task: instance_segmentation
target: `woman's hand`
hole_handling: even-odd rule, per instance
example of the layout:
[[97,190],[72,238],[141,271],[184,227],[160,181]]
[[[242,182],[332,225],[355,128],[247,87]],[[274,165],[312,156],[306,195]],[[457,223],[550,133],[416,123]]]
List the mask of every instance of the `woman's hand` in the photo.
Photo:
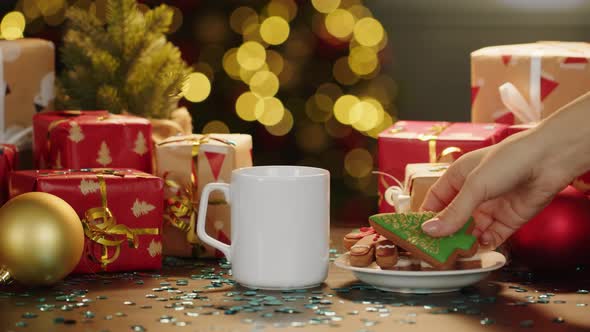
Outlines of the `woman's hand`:
[[459,230],[472,215],[476,221],[474,235],[478,236],[482,245],[494,247],[499,245],[520,227],[544,208],[558,192],[564,188],[577,176],[590,168],[590,128],[590,98],[588,95],[559,112],[534,129],[512,136],[499,144],[466,154],[453,163],[441,178],[433,185],[422,206],[423,211],[441,211],[435,218],[423,224],[423,230],[430,235],[439,237],[449,235]]

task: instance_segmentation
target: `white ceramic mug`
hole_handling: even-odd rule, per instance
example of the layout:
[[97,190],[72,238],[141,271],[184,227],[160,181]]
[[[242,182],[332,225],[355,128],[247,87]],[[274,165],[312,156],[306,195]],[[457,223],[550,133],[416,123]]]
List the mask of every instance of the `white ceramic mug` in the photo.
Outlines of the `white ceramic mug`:
[[[204,187],[201,196],[197,224],[197,235],[205,243],[221,251],[232,265],[233,278],[239,283],[247,287],[265,289],[289,289],[306,288],[318,286],[326,279],[329,262],[330,175],[328,171],[320,168],[293,166],[261,166],[233,170],[230,183],[210,183]],[[231,208],[231,245],[227,245],[213,238],[206,233],[205,224],[209,194],[216,190],[222,191]]]

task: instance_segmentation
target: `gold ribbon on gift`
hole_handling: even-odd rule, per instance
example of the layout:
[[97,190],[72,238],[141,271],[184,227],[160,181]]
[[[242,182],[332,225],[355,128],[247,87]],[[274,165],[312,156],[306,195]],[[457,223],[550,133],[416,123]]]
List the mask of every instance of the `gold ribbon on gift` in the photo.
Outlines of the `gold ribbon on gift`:
[[187,137],[188,136],[181,136],[176,138],[168,139],[164,141],[157,144],[159,146],[175,143],[184,142],[188,142],[192,144],[193,148],[192,153],[193,158],[198,155],[200,146],[207,143],[211,140],[217,141],[232,146],[236,146],[236,143],[230,140],[215,137],[208,134],[199,136],[195,135]]
[[[172,226],[187,234],[187,241],[194,244],[200,242],[194,233],[197,211],[197,205],[193,202],[194,194],[194,190],[197,184],[197,180],[194,172],[191,172],[191,184],[186,187],[183,187],[175,181],[167,179],[167,174],[164,174],[165,184],[175,192],[175,196],[166,199],[164,219]],[[207,143],[212,140],[233,146],[237,144],[231,140],[215,137],[208,134],[206,135],[198,136],[180,137],[169,139],[157,144],[160,146],[174,143],[187,142],[192,144],[192,150],[191,154],[193,158],[197,157],[199,153],[201,145]],[[215,204],[226,203],[224,202],[210,202],[210,204]]]
[[[85,212],[85,216],[82,221],[84,232],[87,238],[94,242],[102,245],[102,254],[99,260],[103,269],[106,270],[107,265],[115,261],[119,258],[121,250],[121,246],[126,240],[129,248],[139,248],[139,235],[159,235],[159,228],[130,228],[122,224],[117,224],[116,219],[108,207],[106,183],[103,174],[110,174],[117,175],[115,171],[103,170],[93,170],[98,178],[101,198],[101,206],[89,209]],[[110,257],[108,250],[112,246],[115,250],[114,254]]]
[[[196,206],[192,200],[193,196],[192,189],[192,185],[188,188],[182,188],[177,182],[166,179],[166,173],[164,176],[166,186],[175,189],[175,196],[171,197],[166,200],[165,209],[166,213],[164,218],[169,224],[185,233],[189,233],[194,226],[196,214]],[[190,221],[186,221],[187,217]]]
[[450,126],[450,123],[443,123],[439,124],[436,124],[429,128],[427,132],[422,134],[418,135],[418,139],[422,141],[427,141],[428,145],[429,163],[450,162],[454,160],[449,160],[447,159],[455,153],[462,153],[461,149],[457,147],[448,147],[443,150],[441,154],[437,154],[437,144],[438,136],[446,129]]

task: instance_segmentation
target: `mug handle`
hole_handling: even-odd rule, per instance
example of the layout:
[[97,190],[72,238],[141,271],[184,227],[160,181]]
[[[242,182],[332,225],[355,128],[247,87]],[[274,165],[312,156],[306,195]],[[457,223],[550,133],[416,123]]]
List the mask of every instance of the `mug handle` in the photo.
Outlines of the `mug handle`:
[[198,237],[206,244],[222,252],[228,261],[231,262],[230,246],[215,239],[208,234],[205,227],[207,210],[209,199],[211,192],[218,190],[224,193],[225,199],[228,204],[230,203],[230,185],[226,183],[208,183],[203,189],[201,195],[196,228]]

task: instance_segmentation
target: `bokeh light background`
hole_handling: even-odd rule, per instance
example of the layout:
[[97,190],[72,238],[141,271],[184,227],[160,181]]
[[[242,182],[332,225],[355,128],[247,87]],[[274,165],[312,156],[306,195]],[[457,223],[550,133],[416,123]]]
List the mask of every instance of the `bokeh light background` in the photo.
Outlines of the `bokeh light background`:
[[[330,170],[332,177],[332,218],[339,223],[364,223],[368,215],[376,211],[376,179],[371,173],[375,165],[376,136],[381,131],[393,123],[395,112],[396,81],[382,73],[392,58],[387,33],[362,0],[318,0],[204,1],[183,0],[179,1],[141,1],[140,7],[146,9],[165,2],[174,9],[174,22],[168,34],[170,40],[179,47],[186,62],[196,70],[187,80],[183,90],[184,97],[181,104],[189,109],[193,117],[195,132],[210,133],[250,133],[254,138],[254,164],[293,164],[322,167]],[[59,46],[64,27],[64,12],[70,6],[78,6],[104,17],[106,0],[21,0],[2,2],[1,38],[41,37],[52,40]]]

